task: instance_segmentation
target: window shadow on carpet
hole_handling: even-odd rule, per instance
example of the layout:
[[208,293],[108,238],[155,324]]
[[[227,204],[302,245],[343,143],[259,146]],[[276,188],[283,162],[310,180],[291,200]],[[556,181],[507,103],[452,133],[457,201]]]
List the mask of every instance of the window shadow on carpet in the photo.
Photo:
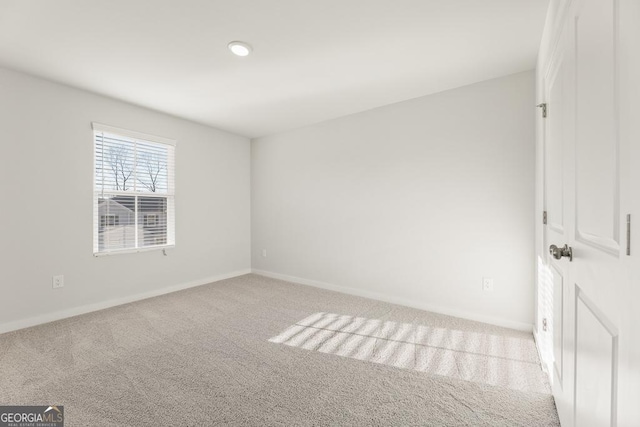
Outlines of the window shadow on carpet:
[[303,319],[268,341],[274,343],[406,369],[509,388],[515,390],[549,394],[550,390],[544,374],[541,368],[533,339],[528,337],[520,338],[511,334],[499,335],[493,331],[485,333],[406,323],[320,312]]

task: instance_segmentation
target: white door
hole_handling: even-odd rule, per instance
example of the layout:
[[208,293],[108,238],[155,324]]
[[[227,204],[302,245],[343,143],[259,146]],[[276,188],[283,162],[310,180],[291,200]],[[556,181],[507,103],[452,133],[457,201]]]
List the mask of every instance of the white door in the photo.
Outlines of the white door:
[[[573,154],[574,128],[568,124],[574,121],[574,99],[571,95],[574,75],[573,56],[568,42],[569,32],[566,27],[559,36],[560,42],[552,58],[544,78],[546,104],[543,113],[546,117],[544,124],[545,132],[544,145],[544,207],[546,215],[544,246],[548,249],[552,244],[561,247],[573,241],[574,228],[571,202],[573,190],[572,168]],[[564,426],[572,422],[573,402],[572,339],[571,333],[572,327],[571,302],[574,298],[570,275],[570,261],[566,256],[559,259],[546,255],[545,283],[543,288],[547,294],[539,296],[539,301],[544,304],[543,323],[543,333],[546,337],[546,352],[549,359],[547,369],[553,378],[552,387],[561,420]]]
[[621,73],[621,64],[634,61],[633,45],[640,50],[640,39],[629,39],[634,30],[622,31],[629,26],[640,26],[640,15],[622,16],[638,9],[631,0],[577,0],[572,2],[544,79],[548,108],[548,117],[545,122],[544,189],[548,220],[545,229],[545,245],[571,248],[573,259],[568,258],[569,251],[554,251],[560,260],[549,254],[547,261],[553,308],[549,314],[553,332],[552,373],[553,391],[561,421],[564,426],[640,426],[637,407],[640,401],[637,371],[640,367],[637,353],[640,336],[633,312],[640,301],[630,304],[630,298],[638,296],[638,283],[632,280],[638,265],[638,258],[628,250],[627,219],[637,209],[640,190],[637,179],[639,134],[633,120],[628,116],[635,103],[620,101],[637,86],[638,78]]

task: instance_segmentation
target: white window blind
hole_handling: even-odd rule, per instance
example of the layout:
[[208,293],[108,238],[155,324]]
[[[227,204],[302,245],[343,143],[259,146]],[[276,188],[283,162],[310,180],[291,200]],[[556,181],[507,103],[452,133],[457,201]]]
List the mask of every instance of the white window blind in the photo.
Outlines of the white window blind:
[[94,123],[94,218],[93,222],[94,234],[94,255],[172,247],[175,243],[175,141],[163,138]]

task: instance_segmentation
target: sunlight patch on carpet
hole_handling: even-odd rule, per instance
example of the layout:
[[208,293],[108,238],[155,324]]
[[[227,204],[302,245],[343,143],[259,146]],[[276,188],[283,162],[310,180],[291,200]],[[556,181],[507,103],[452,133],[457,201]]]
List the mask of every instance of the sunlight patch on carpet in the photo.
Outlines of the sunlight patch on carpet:
[[336,314],[320,312],[303,319],[268,341],[274,343],[376,363],[469,381],[504,387],[515,390],[549,394],[550,390],[541,369],[535,347],[531,340],[505,335],[460,330]]

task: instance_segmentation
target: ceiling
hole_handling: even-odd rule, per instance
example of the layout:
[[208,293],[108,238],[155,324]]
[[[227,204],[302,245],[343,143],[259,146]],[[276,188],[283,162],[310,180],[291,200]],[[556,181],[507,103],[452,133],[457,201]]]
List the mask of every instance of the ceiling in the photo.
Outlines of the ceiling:
[[[267,135],[460,86],[534,68],[548,0],[117,0],[3,0],[0,4],[0,65],[250,137]],[[235,39],[249,42],[255,51],[248,57],[236,57],[228,51],[227,44]]]

